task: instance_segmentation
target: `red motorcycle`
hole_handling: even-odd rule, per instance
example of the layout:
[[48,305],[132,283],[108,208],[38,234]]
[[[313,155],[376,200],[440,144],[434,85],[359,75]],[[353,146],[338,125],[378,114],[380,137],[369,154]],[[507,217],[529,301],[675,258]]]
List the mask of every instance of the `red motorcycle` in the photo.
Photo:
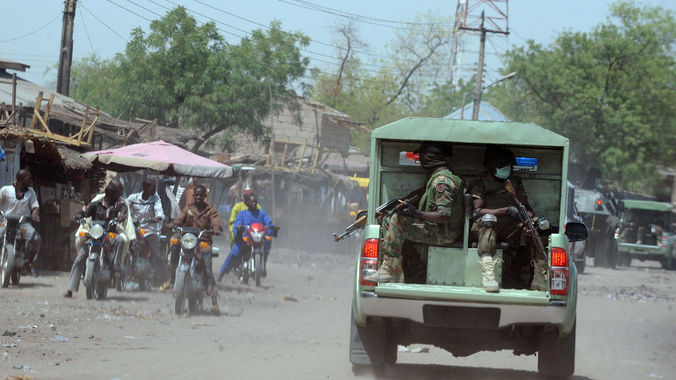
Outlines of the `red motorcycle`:
[[[245,248],[241,255],[241,259],[238,268],[240,276],[240,281],[247,285],[249,278],[254,278],[256,286],[261,286],[261,277],[264,277],[266,272],[265,265],[265,246],[266,242],[271,241],[272,237],[276,237],[279,227],[271,227],[267,228],[261,223],[254,223],[247,226],[242,225],[238,226],[238,236],[242,236],[243,232],[246,231],[246,235],[242,237]],[[269,235],[266,233],[268,229],[272,231]]]

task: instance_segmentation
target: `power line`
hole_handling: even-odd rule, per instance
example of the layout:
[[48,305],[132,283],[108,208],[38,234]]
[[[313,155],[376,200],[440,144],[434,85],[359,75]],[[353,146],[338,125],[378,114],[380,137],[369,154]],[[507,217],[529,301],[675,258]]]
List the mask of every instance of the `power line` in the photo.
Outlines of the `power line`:
[[[86,25],[82,12],[79,12],[80,18],[81,16],[82,23],[86,33],[91,49],[93,54],[95,54],[95,49],[94,49],[92,41],[87,28]],[[78,4],[78,6],[81,6],[81,4]]]
[[119,37],[121,39],[126,42],[128,42],[128,40],[121,35],[110,27],[87,8],[86,8],[82,2],[81,0],[79,3],[82,8],[84,9],[97,20],[108,29],[113,33]]
[[126,11],[135,15],[149,22],[151,22],[153,21],[139,14],[128,9],[110,0],[105,0],[114,5],[115,5],[120,8],[126,10]]
[[57,15],[56,17],[52,19],[42,26],[35,30],[23,35],[13,38],[5,40],[0,40],[0,43],[2,43],[14,41],[27,37],[38,32],[46,27],[52,23],[60,17],[60,15]]
[[[199,0],[194,1],[214,10],[216,10],[236,18],[249,22],[267,29],[272,29],[266,25],[243,17],[214,6]],[[328,43],[314,39],[310,37],[311,42],[312,42],[325,46],[333,48],[339,48],[338,46]],[[384,56],[376,54],[363,51],[355,50],[355,53],[367,55],[379,58],[389,58]],[[149,0],[147,1],[153,1]]]

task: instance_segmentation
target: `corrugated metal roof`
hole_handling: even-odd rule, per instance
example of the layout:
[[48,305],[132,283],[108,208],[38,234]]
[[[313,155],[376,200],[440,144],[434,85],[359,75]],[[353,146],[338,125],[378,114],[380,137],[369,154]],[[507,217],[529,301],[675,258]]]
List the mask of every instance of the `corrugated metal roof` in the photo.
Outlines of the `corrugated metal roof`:
[[[482,101],[480,103],[478,120],[483,121],[511,121],[505,115],[492,105],[488,102]],[[468,120],[472,119],[473,108],[473,104],[472,103],[465,105],[463,109],[459,109],[443,117],[445,119]]]
[[568,138],[531,123],[487,121],[457,120],[433,118],[406,118],[373,130],[372,138],[421,141],[429,140],[444,141],[451,141],[461,143],[474,143],[539,146],[546,147],[566,147],[570,144]]

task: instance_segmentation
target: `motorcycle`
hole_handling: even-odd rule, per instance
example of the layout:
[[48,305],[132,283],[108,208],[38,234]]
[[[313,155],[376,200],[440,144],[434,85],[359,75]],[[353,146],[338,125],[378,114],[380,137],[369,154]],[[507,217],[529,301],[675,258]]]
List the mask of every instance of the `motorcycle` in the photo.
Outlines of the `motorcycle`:
[[[110,255],[110,246],[107,241],[116,237],[115,227],[115,223],[108,223],[103,220],[92,220],[91,227],[88,231],[81,231],[80,236],[86,238],[86,244],[88,247],[88,255],[84,277],[84,283],[86,290],[86,298],[90,299],[94,298],[100,300],[106,298],[108,290],[113,274],[113,259]],[[84,225],[84,221],[79,222]]]
[[213,234],[213,230],[205,230],[201,231],[197,228],[181,227],[174,227],[172,231],[179,234],[180,238],[171,238],[171,244],[176,245],[180,244],[180,252],[177,265],[173,290],[175,298],[175,314],[183,314],[186,297],[188,301],[188,311],[192,314],[199,312],[201,310],[204,296],[208,293],[209,289],[207,268],[202,259],[202,255],[211,252],[212,257],[218,257],[219,250],[208,242],[202,239]]
[[139,284],[139,288],[143,291],[150,291],[152,287],[153,275],[152,267],[150,261],[151,250],[148,243],[144,238],[149,231],[139,226],[145,222],[142,219],[134,223],[136,238],[129,246],[129,253],[127,260],[124,264],[124,275],[120,277],[120,283],[117,290],[122,290],[126,289],[128,282],[133,281]]
[[[4,212],[0,211],[0,215],[4,221],[5,230],[2,239],[2,250],[0,254],[0,284],[3,288],[8,287],[11,278],[11,283],[18,286],[21,274],[24,268],[28,266],[29,262],[28,251],[28,241],[25,240],[20,225],[32,221],[31,216],[26,216],[6,215]],[[0,222],[0,226],[2,226],[3,222]]]
[[[261,223],[254,223],[246,226],[242,225],[238,226],[238,234],[244,242],[245,249],[241,254],[241,259],[237,269],[240,275],[240,282],[244,284],[248,284],[249,279],[253,277],[256,286],[261,286],[261,277],[264,277],[266,272],[265,263],[265,245],[266,241],[271,241],[273,237],[277,236],[278,227],[269,227],[272,232],[269,236],[266,233],[267,228]],[[246,231],[246,236],[241,235]]]

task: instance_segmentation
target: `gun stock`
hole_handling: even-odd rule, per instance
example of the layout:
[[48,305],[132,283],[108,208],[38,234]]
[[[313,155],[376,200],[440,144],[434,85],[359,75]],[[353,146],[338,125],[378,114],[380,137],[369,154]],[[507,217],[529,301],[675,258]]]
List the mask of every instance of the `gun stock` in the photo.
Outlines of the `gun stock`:
[[527,234],[533,243],[539,256],[545,260],[547,257],[547,252],[537,231],[532,220],[525,207],[518,199],[516,192],[510,180],[508,178],[505,182],[505,188],[510,195],[518,211],[520,219],[527,230]]
[[[380,214],[387,216],[397,212],[407,204],[415,201],[421,197],[424,190],[424,188],[420,188],[406,195],[405,200],[397,199],[393,199],[379,206],[376,210],[376,215]],[[339,235],[333,232],[333,239],[337,242],[344,239],[352,234],[359,229],[364,228],[366,221],[367,215],[362,215],[353,223],[347,227],[343,233]]]

